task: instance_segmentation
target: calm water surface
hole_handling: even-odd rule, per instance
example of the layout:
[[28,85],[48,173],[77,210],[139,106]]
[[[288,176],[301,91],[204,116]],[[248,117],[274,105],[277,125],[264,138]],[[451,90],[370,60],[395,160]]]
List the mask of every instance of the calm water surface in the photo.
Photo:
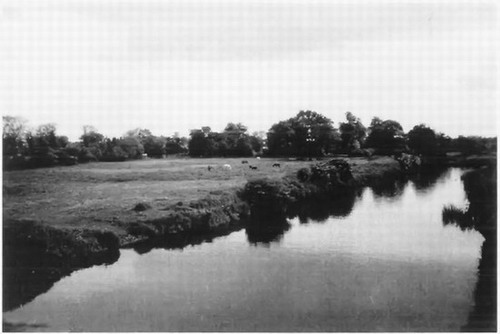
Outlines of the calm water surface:
[[243,230],[215,239],[211,242],[176,250],[154,249],[141,255],[133,250],[122,250],[119,260],[112,265],[94,267],[75,272],[59,281],[48,291],[22,307],[4,314],[4,321],[34,325],[33,330],[41,331],[319,331],[458,331],[466,323],[473,304],[473,293],[477,278],[477,269],[483,238],[478,232],[462,231],[454,226],[443,226],[441,214],[444,205],[451,204],[464,208],[467,204],[458,169],[451,169],[430,186],[423,187],[411,182],[401,185],[399,191],[388,191],[389,196],[369,188],[364,189],[342,216],[330,217],[322,222],[295,218],[269,241],[266,237],[261,241]]

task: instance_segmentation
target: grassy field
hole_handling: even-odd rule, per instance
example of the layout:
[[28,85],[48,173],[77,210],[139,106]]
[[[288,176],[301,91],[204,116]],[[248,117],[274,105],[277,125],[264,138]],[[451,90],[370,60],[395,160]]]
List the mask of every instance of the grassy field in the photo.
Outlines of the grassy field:
[[[3,206],[4,224],[13,219],[36,219],[55,227],[103,229],[110,230],[118,234],[123,233],[124,227],[133,222],[163,217],[165,209],[179,202],[187,203],[209,196],[216,197],[228,193],[232,193],[253,178],[270,177],[280,178],[316,162],[267,159],[216,158],[210,159],[187,159],[155,159],[110,163],[91,163],[65,167],[59,167],[7,172],[3,172]],[[376,173],[377,166],[382,167],[396,162],[389,158],[378,158],[370,160],[362,158],[350,158],[354,176],[362,179],[364,175]],[[137,212],[132,209],[139,203],[146,203],[152,206],[150,210]],[[223,164],[231,164],[231,170],[223,169]],[[250,170],[249,165],[257,166],[258,170]],[[272,165],[277,162],[281,164],[280,169]],[[242,160],[248,160],[249,164],[242,164]],[[208,166],[214,167],[210,172]]]

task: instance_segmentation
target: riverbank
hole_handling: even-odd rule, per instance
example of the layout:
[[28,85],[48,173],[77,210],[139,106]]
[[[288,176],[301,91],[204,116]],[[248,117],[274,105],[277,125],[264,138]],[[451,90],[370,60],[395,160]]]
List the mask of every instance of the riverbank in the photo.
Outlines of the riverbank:
[[[119,248],[162,241],[181,244],[193,242],[191,237],[223,234],[242,227],[255,216],[270,215],[265,206],[279,210],[274,215],[289,216],[300,214],[298,201],[318,202],[331,195],[340,194],[349,199],[356,188],[369,185],[374,186],[389,179],[396,179],[403,176],[399,163],[390,157],[347,158],[351,176],[338,183],[335,168],[331,169],[332,173],[318,174],[315,179],[310,171],[305,179],[298,177],[300,170],[312,170],[311,166],[323,162],[291,161],[279,161],[268,159],[253,159],[244,165],[240,159],[200,159],[158,160],[118,163],[100,163],[32,171],[4,172],[4,241],[4,273],[4,283],[13,282],[34,284],[41,274],[56,280],[74,270],[100,263],[116,261]],[[4,308],[9,309],[30,300],[35,293],[28,293],[20,297],[4,298]],[[31,273],[18,272],[17,268],[29,268],[34,265],[39,269]],[[35,288],[42,291],[53,283]],[[231,164],[231,170],[222,168],[223,164]],[[34,253],[37,263],[30,263]],[[257,170],[248,168],[249,164],[256,166]]]
[[[112,163],[92,163],[83,165],[8,172],[3,172],[3,224],[5,230],[27,221],[34,225],[46,226],[58,230],[83,230],[109,232],[118,237],[120,248],[157,234],[188,232],[203,233],[218,226],[229,225],[249,215],[249,208],[236,194],[250,181],[266,179],[271,181],[296,179],[297,170],[309,167],[319,161],[292,161],[268,159],[251,159],[248,164],[242,164],[240,159],[167,159]],[[384,178],[388,175],[400,173],[399,164],[394,159],[387,157],[370,158],[349,158],[353,176],[357,183],[363,185]],[[231,164],[232,170],[222,169],[223,164]],[[249,169],[249,165],[257,166],[257,170]],[[273,167],[277,162],[281,166]]]

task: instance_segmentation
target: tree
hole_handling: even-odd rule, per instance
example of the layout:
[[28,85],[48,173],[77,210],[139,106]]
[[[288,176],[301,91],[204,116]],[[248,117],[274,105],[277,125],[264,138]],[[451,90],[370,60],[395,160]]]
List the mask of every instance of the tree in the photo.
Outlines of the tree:
[[144,153],[144,148],[138,138],[134,137],[126,137],[124,138],[123,138],[118,141],[118,145],[126,154],[128,159],[136,159],[141,158],[143,153]]
[[125,133],[124,137],[134,137],[138,138],[141,142],[142,144],[142,141],[148,138],[153,137],[153,135],[149,129],[145,129],[138,128],[131,130],[130,130]]
[[237,141],[235,149],[235,154],[236,156],[245,157],[249,157],[253,155],[253,153],[251,141],[249,136],[241,136]]
[[80,139],[82,143],[83,147],[79,155],[79,160],[84,162],[91,161],[100,160],[104,153],[106,149],[105,138],[102,134],[98,132],[96,128],[90,125],[85,125],[83,128],[84,132]]
[[232,123],[228,123],[224,130],[225,133],[234,133],[238,135],[246,133],[248,128],[244,125],[241,123],[236,123],[238,124]]
[[152,135],[141,141],[141,142],[144,148],[144,152],[150,157],[154,157],[159,158],[166,154],[166,147],[167,139],[163,137],[159,137],[153,136]]
[[41,125],[37,128],[36,135],[38,147],[44,149],[49,148],[58,149],[58,143],[56,133],[56,128],[55,124],[51,123]]
[[425,124],[421,124],[413,127],[413,129],[408,132],[408,147],[415,153],[425,155],[427,156],[436,155],[438,151],[438,143],[436,134],[433,129],[429,128]]
[[190,135],[191,139],[188,144],[190,156],[203,156],[207,157],[212,156],[251,156],[254,152],[253,147],[254,143],[257,147],[257,143],[252,142],[252,137],[247,134],[247,127],[240,123],[228,123],[223,132],[219,133],[210,131],[210,127],[203,127],[200,129],[192,130]]
[[196,129],[191,131],[190,136],[190,140],[188,144],[189,155],[195,157],[205,156],[209,156],[211,149],[211,145],[209,140],[203,130]]
[[377,117],[374,117],[368,129],[368,135],[366,139],[365,146],[373,148],[382,149],[383,152],[392,153],[396,150],[400,150],[404,148],[404,134],[402,126],[398,122],[391,120],[386,120],[384,121]]
[[479,154],[487,150],[483,144],[483,138],[476,136],[460,136],[457,138],[453,139],[453,145],[456,150],[466,155]]
[[341,134],[342,146],[343,149],[350,152],[355,149],[359,149],[364,140],[366,136],[366,127],[362,124],[360,119],[355,116],[350,112],[346,112],[346,118],[347,122],[344,123],[340,123],[339,129]]
[[95,127],[94,127],[90,125],[85,125],[83,128],[84,132],[80,139],[82,142],[84,147],[87,147],[96,146],[103,142],[104,138],[104,135],[100,134]]
[[224,141],[226,144],[219,144],[220,147],[224,147],[226,148],[225,152],[219,152],[224,154],[218,154],[218,155],[241,156],[249,156],[248,151],[248,147],[251,152],[251,146],[247,137],[246,130],[247,132],[247,127],[240,123],[228,123],[223,132],[219,141]]
[[174,137],[170,137],[166,138],[165,150],[166,154],[179,154],[187,152],[187,150],[185,142],[185,138],[181,138],[177,136],[172,136]]
[[264,148],[266,144],[265,140],[265,136],[266,136],[264,132],[258,133],[260,132],[254,132],[250,137],[250,143],[252,150],[255,154],[261,155],[263,152]]
[[26,125],[27,121],[19,117],[7,116],[3,116],[3,155],[8,155],[13,156],[18,154],[22,154],[26,146],[25,139],[27,132]]
[[230,145],[227,134],[215,132],[211,132],[207,137],[206,156],[224,156],[231,155],[233,149]]
[[112,139],[106,138],[104,140],[104,147],[102,154],[100,158],[101,161],[124,161],[126,160],[128,156],[126,152],[119,146],[119,141],[121,140],[113,137]]
[[288,156],[297,155],[293,145],[293,140],[295,133],[290,120],[285,121],[281,121],[273,125],[270,129],[267,135],[268,153],[273,156]]
[[268,144],[269,154],[274,155],[316,156],[320,156],[334,151],[340,139],[338,132],[333,126],[333,122],[324,116],[314,111],[306,110],[308,111],[301,111],[294,117],[273,125],[268,133]]
[[201,129],[202,133],[206,136],[208,136],[209,133],[211,133],[211,128],[208,126],[205,126],[201,127]]

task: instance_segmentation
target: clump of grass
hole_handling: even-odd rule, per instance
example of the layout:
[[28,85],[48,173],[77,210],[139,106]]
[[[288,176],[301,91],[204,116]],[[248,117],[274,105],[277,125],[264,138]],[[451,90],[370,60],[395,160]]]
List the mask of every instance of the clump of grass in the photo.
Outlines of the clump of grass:
[[311,173],[309,168],[302,168],[297,171],[297,177],[301,182],[305,182],[309,181],[310,177],[311,177]]
[[138,203],[134,206],[133,210],[137,212],[144,211],[145,211],[152,208],[150,204],[142,202],[139,203]]

